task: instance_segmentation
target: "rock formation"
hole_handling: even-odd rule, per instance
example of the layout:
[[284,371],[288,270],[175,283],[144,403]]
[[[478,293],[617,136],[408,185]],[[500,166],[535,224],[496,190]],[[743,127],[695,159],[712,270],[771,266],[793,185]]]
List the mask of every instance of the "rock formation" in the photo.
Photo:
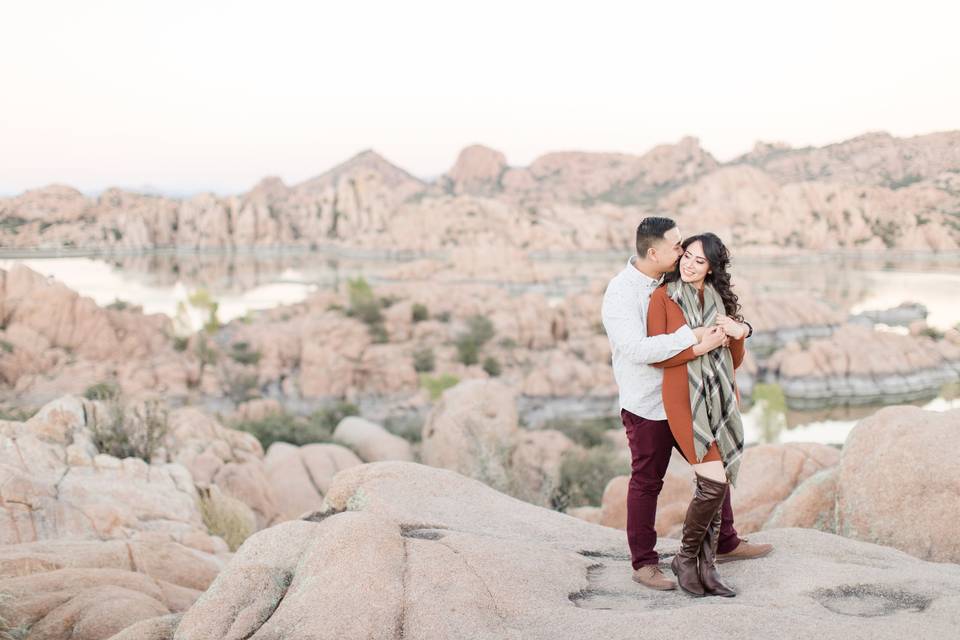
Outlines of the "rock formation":
[[[710,634],[721,628],[728,634],[746,637],[772,637],[802,619],[804,628],[825,639],[858,637],[895,638],[918,633],[935,637],[952,633],[960,600],[960,573],[955,566],[931,564],[893,550],[810,530],[784,529],[759,533],[756,539],[775,543],[776,551],[766,559],[722,565],[724,579],[739,591],[735,603],[692,599],[680,592],[653,592],[633,583],[622,533],[519,502],[454,473],[409,463],[385,462],[354,467],[338,474],[327,497],[327,510],[305,520],[286,523],[253,536],[195,605],[183,617],[174,636],[179,640],[253,637],[496,638],[634,638],[638,628],[656,628],[659,638],[687,638],[692,633]],[[662,541],[659,549],[666,561],[677,548],[674,541]]]

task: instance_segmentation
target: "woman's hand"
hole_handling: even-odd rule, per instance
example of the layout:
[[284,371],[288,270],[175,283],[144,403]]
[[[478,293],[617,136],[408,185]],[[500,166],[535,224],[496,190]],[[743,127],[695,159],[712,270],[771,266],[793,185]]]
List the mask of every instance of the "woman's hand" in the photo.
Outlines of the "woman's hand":
[[736,321],[730,317],[725,315],[718,315],[717,320],[717,326],[722,328],[725,334],[731,338],[736,339],[740,339],[745,337],[749,331],[748,327],[744,324]]

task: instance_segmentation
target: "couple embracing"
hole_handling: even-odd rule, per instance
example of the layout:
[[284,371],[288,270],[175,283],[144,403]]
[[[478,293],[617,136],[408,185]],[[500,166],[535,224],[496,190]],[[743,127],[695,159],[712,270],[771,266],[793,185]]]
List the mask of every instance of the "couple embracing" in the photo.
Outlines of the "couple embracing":
[[[752,544],[736,535],[728,486],[736,484],[744,443],[734,371],[743,360],[746,340],[753,328],[743,320],[727,269],[731,257],[719,237],[709,232],[684,239],[674,221],[659,216],[642,219],[636,234],[636,254],[609,283],[603,298],[602,321],[611,345],[614,374],[618,385],[621,413],[631,452],[631,474],[627,497],[627,533],[635,582],[660,591],[680,588],[692,595],[735,596],[735,592],[721,581],[716,563],[764,556],[771,551],[771,544]],[[693,466],[697,485],[684,520],[680,548],[670,565],[677,582],[666,577],[657,564],[655,520],[657,500],[673,447]]]

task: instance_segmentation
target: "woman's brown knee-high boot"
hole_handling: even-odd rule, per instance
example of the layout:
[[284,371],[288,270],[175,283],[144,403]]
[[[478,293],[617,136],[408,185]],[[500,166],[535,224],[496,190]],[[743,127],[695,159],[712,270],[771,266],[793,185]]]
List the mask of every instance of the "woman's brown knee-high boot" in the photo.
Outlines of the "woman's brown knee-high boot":
[[720,511],[727,486],[725,482],[718,482],[696,474],[696,490],[687,511],[683,525],[680,549],[672,561],[671,566],[681,588],[688,593],[695,596],[705,596],[705,590],[699,574],[698,561],[702,543],[715,514]]
[[736,593],[722,582],[716,567],[715,561],[721,524],[723,500],[729,490],[729,485],[727,485],[714,516],[708,526],[706,533],[701,544],[699,556],[699,577],[706,594],[725,597],[734,597]]

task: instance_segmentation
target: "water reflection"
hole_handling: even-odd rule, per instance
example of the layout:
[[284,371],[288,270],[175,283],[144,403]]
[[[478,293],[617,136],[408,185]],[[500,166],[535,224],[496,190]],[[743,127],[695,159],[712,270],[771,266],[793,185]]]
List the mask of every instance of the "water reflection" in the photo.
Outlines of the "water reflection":
[[[253,311],[301,301],[316,290],[336,288],[352,277],[363,276],[372,283],[393,280],[396,269],[409,261],[375,254],[353,255],[298,251],[260,254],[150,254],[103,259],[87,258],[0,259],[0,268],[8,269],[18,262],[59,281],[104,306],[118,299],[143,307],[144,312],[176,316],[178,308],[200,290],[216,301],[218,318],[225,323]],[[817,297],[846,313],[894,307],[904,302],[919,302],[929,309],[928,323],[942,331],[960,323],[960,256],[917,255],[892,259],[882,258],[808,256],[734,260],[733,273],[749,282],[754,297],[767,293]],[[791,411],[774,396],[760,393],[744,418],[748,442],[814,441],[840,444],[859,419],[876,411],[876,406],[832,408],[814,411]],[[481,282],[502,287],[513,293],[536,290],[556,300],[615,274],[624,264],[624,256],[612,253],[582,254],[535,259],[536,277],[460,273],[453,266],[440,274],[444,282]],[[960,407],[960,392],[947,389],[936,398],[914,403],[934,411]],[[190,325],[198,330],[208,315],[188,306]],[[590,400],[570,399],[585,408]]]
[[[860,420],[876,412],[877,406],[836,407],[811,411],[788,410],[783,402],[783,394],[776,385],[757,385],[754,391],[754,403],[743,415],[746,444],[786,442],[817,442],[828,444],[842,445],[849,433]],[[960,382],[943,386],[938,397],[922,401],[902,403],[933,411],[943,411],[960,408]]]

